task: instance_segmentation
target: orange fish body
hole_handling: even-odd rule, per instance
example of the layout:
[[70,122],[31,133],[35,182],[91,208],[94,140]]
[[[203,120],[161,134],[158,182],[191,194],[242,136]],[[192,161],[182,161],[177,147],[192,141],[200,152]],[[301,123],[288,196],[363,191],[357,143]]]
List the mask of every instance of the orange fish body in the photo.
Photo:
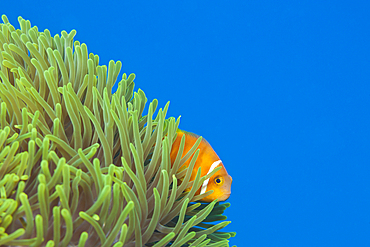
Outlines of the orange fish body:
[[[207,141],[203,138],[198,147],[200,151],[192,172],[191,176],[190,181],[194,180],[199,167],[201,167],[201,176],[204,176],[213,171],[217,167],[221,166],[221,169],[216,172],[213,176],[203,182],[201,188],[197,191],[195,195],[202,194],[213,189],[213,193],[201,199],[200,201],[207,202],[211,202],[216,199],[219,201],[224,201],[229,198],[231,191],[232,178],[227,172],[221,160],[213,149]],[[172,146],[171,155],[171,164],[173,164],[176,158],[181,141],[184,134],[185,136],[185,145],[182,157],[189,151],[197,140],[199,136],[189,132],[178,130],[177,132],[177,136]],[[186,161],[184,165],[188,168],[191,158]]]

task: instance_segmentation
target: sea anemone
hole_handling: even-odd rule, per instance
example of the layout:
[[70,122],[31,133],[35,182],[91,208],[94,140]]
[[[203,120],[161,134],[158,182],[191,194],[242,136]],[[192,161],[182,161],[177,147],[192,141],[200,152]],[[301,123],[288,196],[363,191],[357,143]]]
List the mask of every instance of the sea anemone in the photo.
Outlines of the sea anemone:
[[[110,61],[109,66],[99,65],[99,57],[88,52],[87,45],[74,40],[75,30],[68,33],[64,31],[52,37],[49,30],[40,31],[27,20],[19,17],[20,29],[15,29],[4,14],[0,26],[0,220],[0,246],[156,246],[228,246],[228,239],[236,234],[218,231],[229,224],[222,212],[231,204],[214,202],[207,204],[196,202],[213,191],[200,195],[194,195],[205,179],[211,177],[213,173],[201,177],[199,171],[195,181],[189,181],[189,172],[197,157],[199,140],[188,153],[183,156],[184,138],[181,144],[176,161],[172,165],[169,156],[179,123],[179,119],[166,118],[168,104],[157,111],[158,100],[151,101],[144,115],[147,98],[142,90],[134,91],[134,74],[121,76],[116,92],[112,93],[112,87],[116,83],[121,67],[121,62]],[[192,159],[189,168],[181,167],[188,159]]]

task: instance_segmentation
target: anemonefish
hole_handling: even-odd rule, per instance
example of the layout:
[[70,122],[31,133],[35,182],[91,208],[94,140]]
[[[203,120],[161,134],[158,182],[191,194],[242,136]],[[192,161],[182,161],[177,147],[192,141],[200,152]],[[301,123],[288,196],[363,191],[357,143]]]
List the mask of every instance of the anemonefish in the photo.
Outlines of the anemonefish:
[[[195,195],[202,194],[213,189],[213,193],[201,199],[200,201],[207,202],[211,202],[216,199],[219,201],[224,201],[230,197],[231,191],[232,178],[227,172],[221,160],[208,142],[203,138],[199,145],[198,149],[200,149],[198,157],[191,175],[190,181],[194,180],[199,167],[201,167],[201,176],[211,173],[217,167],[221,166],[221,169],[216,172],[213,176],[203,182],[202,186],[198,190]],[[185,134],[185,145],[182,157],[190,150],[199,137],[198,135],[189,132],[178,130],[177,132],[177,136],[172,146],[171,153],[171,163],[173,164],[176,158],[181,141],[182,138]],[[184,165],[188,167],[191,159],[188,159]]]

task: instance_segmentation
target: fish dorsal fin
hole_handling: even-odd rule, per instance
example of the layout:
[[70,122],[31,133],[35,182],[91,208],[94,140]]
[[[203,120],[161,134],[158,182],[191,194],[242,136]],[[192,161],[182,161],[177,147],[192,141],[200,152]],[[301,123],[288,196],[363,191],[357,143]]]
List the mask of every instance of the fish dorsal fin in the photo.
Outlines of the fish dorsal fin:
[[[201,136],[194,133],[186,131],[179,129],[177,129],[178,134],[179,133],[183,133],[190,136],[195,137],[197,139]],[[208,144],[209,145],[208,141],[203,137],[202,138],[202,142],[204,142]]]
[[186,131],[179,129],[177,131],[178,133],[182,133],[187,134],[187,135],[192,136],[196,138],[199,138],[200,136],[194,133]]

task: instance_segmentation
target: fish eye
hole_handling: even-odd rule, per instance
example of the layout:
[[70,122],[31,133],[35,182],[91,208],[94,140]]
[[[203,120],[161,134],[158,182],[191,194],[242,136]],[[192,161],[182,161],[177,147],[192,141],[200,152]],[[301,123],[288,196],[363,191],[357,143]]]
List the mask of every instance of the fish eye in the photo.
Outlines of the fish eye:
[[223,181],[222,177],[216,177],[214,180],[214,181],[217,185],[221,185],[223,182]]

